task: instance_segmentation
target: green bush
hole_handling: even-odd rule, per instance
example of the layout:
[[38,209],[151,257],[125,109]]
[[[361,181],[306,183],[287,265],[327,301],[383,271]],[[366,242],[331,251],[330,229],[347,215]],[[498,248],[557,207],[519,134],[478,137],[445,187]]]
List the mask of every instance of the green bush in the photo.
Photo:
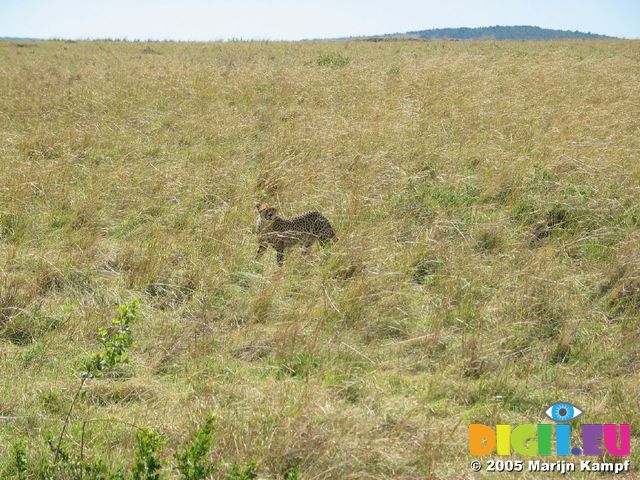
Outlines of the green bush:
[[135,453],[134,465],[132,471],[132,480],[159,480],[162,463],[158,456],[163,443],[163,438],[158,434],[149,429],[143,429],[138,431],[136,435],[137,443],[137,447]]
[[217,418],[214,416],[208,416],[201,428],[196,432],[195,439],[192,445],[185,449],[176,453],[175,458],[177,462],[177,468],[183,480],[200,480],[205,478],[215,471],[215,465],[210,462],[207,457],[210,449],[214,430],[214,425]]
[[131,346],[133,341],[130,326],[137,318],[137,312],[138,302],[135,300],[129,303],[121,305],[118,310],[116,316],[112,321],[112,330],[103,327],[99,331],[99,339],[104,348],[103,350],[95,354],[85,363],[84,367],[83,376],[89,378],[101,376],[105,372],[112,369],[117,365],[128,361],[128,357],[127,348]]
[[22,439],[13,444],[13,463],[15,472],[15,476],[20,480],[25,479],[27,474],[27,456],[25,443]]
[[252,480],[257,478],[256,463],[254,460],[249,460],[245,466],[241,466],[241,465],[237,463],[232,466],[227,475],[227,480]]

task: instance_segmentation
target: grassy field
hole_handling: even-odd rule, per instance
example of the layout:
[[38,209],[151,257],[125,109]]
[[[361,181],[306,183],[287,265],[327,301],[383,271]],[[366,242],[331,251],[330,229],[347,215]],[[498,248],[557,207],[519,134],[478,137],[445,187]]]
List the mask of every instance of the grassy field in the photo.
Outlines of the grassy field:
[[[467,432],[468,423],[543,423],[546,406],[561,399],[576,404],[585,412],[577,423],[632,423],[632,478],[639,476],[640,402],[640,43],[632,41],[496,42],[353,42],[247,43],[1,42],[0,50],[0,417],[0,451],[0,478],[16,474],[10,445],[25,438],[31,479],[47,454],[47,431],[57,438],[79,382],[83,362],[101,349],[97,330],[109,326],[119,304],[139,299],[139,318],[132,326],[131,361],[109,376],[87,380],[64,437],[65,448],[77,455],[83,419],[101,419],[86,425],[84,458],[128,469],[136,449],[135,426],[151,428],[163,436],[164,476],[175,478],[173,452],[189,441],[208,413],[218,415],[210,458],[220,465],[213,478],[224,478],[231,465],[255,459],[260,478],[332,479],[486,478],[470,471]],[[340,241],[305,258],[296,248],[278,269],[273,250],[256,263],[255,204],[261,200],[277,204],[285,216],[316,208],[332,221]]]

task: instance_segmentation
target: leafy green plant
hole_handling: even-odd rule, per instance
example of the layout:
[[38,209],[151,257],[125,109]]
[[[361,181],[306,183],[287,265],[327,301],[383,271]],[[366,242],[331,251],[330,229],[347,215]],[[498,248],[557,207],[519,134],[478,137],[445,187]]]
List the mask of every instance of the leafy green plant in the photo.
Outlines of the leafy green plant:
[[301,475],[298,469],[294,467],[290,469],[287,473],[285,477],[286,480],[301,480]]
[[[53,461],[49,456],[44,456],[40,458],[36,468],[36,478],[39,480],[57,480],[63,478],[68,478],[73,480],[82,479],[81,466],[81,462],[74,459],[68,451],[61,446],[55,446],[54,437],[51,432],[45,432],[44,437],[46,444],[54,455]],[[25,463],[26,472],[28,470],[28,464]]]
[[128,362],[128,355],[127,348],[131,346],[133,340],[130,325],[137,319],[137,312],[138,302],[135,300],[127,304],[120,305],[116,316],[112,321],[112,330],[103,327],[99,329],[99,339],[104,348],[99,352],[94,354],[85,364],[82,374],[83,378],[94,378],[102,376],[106,372],[111,370],[119,364]]
[[163,437],[149,429],[141,429],[136,433],[137,445],[135,453],[134,465],[132,471],[132,480],[159,480],[162,467],[162,461],[157,457],[163,443]]
[[81,380],[68,411],[55,449],[54,462],[56,465],[61,453],[61,444],[75,405],[82,392],[85,383],[88,379],[99,377],[119,364],[128,362],[127,348],[132,345],[132,335],[130,326],[137,318],[138,301],[134,300],[129,303],[120,306],[112,322],[112,329],[100,328],[99,333],[100,342],[103,346],[103,350],[93,355],[85,364],[81,376]]
[[257,478],[257,473],[256,464],[255,460],[250,460],[243,466],[237,463],[233,465],[227,474],[227,480],[252,480]]
[[175,458],[177,462],[177,468],[183,480],[200,480],[205,478],[215,470],[215,465],[210,462],[207,458],[211,445],[215,423],[218,418],[212,415],[207,417],[202,425],[195,435],[195,439],[192,445],[175,454]]
[[108,466],[100,459],[99,459],[94,462],[83,465],[83,473],[82,480],[125,480],[125,473],[121,470],[117,470],[113,472],[110,471]]
[[27,469],[27,455],[25,443],[22,439],[13,444],[13,464],[15,472],[16,477],[20,480],[26,479]]

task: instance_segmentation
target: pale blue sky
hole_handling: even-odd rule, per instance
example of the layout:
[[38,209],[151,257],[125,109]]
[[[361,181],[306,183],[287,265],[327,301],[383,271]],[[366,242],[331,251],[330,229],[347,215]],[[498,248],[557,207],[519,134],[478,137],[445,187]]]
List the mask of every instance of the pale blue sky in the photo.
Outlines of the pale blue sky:
[[0,36],[48,38],[104,38],[210,40],[231,38],[289,40],[389,33],[441,27],[508,25],[536,25],[542,27],[586,31],[630,38],[640,38],[640,0],[324,0],[104,0],[0,0]]

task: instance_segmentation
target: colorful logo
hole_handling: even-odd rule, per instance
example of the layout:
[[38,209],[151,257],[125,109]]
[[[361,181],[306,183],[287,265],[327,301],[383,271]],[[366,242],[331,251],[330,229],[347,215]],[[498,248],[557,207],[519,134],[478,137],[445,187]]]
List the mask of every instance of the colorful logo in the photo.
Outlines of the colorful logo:
[[[630,455],[630,424],[582,424],[582,447],[571,447],[570,443],[572,428],[571,424],[561,422],[570,422],[582,414],[582,410],[567,402],[557,402],[548,407],[545,412],[545,416],[558,423],[554,424],[524,424],[515,426],[507,425],[496,425],[495,429],[483,424],[469,424],[469,437],[470,455],[475,456],[491,455],[494,451],[499,455],[506,456],[514,453],[524,456],[548,456],[554,454],[561,456],[573,455],[600,456],[606,453],[617,457]],[[555,449],[551,448],[555,437]]]

